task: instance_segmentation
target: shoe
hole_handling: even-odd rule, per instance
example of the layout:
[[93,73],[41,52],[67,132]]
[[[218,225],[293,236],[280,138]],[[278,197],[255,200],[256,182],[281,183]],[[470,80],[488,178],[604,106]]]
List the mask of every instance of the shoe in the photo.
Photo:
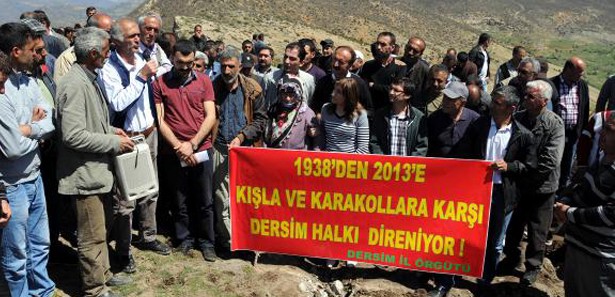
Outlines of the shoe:
[[108,280],[105,284],[110,287],[127,285],[133,282],[132,278],[131,278],[128,276],[118,274],[114,274],[112,278]]
[[529,286],[535,283],[538,277],[541,270],[540,267],[539,268],[535,268],[529,269],[524,273],[520,281],[521,284],[524,285]]
[[194,247],[194,242],[191,240],[184,240],[177,248],[178,251],[185,255],[188,255],[190,250]]
[[427,296],[430,297],[446,297],[450,289],[442,286],[440,286],[435,289],[428,292]]
[[121,295],[114,293],[110,291],[108,291],[103,294],[102,294],[97,297],[121,297]]
[[127,256],[120,256],[120,266],[122,269],[121,271],[125,273],[130,274],[135,273],[137,269],[135,261],[132,254],[131,254]]
[[512,256],[510,257],[507,256],[501,261],[497,264],[497,274],[500,275],[510,275],[515,274],[515,272],[520,263],[520,259],[517,257]]
[[147,250],[152,251],[161,255],[170,255],[171,253],[171,248],[167,245],[157,240],[152,241],[140,243],[138,246],[141,250]]
[[215,250],[212,248],[203,248],[201,251],[203,257],[205,261],[210,262],[214,262],[219,259],[216,254]]

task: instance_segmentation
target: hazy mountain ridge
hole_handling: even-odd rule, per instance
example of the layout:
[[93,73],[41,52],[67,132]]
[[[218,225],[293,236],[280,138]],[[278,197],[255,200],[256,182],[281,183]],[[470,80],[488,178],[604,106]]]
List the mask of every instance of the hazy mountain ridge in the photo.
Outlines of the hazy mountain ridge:
[[40,9],[46,12],[51,20],[52,26],[57,27],[72,26],[76,23],[84,24],[86,20],[85,9],[90,6],[97,7],[98,10],[106,12],[115,17],[119,17],[127,14],[141,4],[144,0],[57,0],[35,1],[22,1],[0,0],[0,23],[3,23],[18,20],[21,13],[34,10]]

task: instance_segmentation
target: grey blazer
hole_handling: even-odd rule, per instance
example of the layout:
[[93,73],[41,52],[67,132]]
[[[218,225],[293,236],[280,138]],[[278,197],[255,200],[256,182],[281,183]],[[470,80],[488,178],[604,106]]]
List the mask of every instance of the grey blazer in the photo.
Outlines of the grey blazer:
[[57,106],[56,121],[58,128],[60,143],[58,150],[58,163],[57,170],[59,182],[58,193],[65,195],[93,195],[107,193],[111,191],[114,181],[112,166],[112,157],[120,151],[120,139],[115,133],[116,129],[110,125],[109,113],[105,96],[96,83],[96,76],[79,64],[75,63],[66,75],[59,80],[57,91]]

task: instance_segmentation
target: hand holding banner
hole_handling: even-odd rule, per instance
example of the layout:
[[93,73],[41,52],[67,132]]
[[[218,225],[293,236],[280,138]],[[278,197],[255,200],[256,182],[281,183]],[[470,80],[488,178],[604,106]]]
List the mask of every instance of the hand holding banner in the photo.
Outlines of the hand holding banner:
[[230,150],[230,168],[232,248],[333,259],[350,260],[424,271],[478,277],[482,275],[488,227],[492,182],[492,171],[486,161],[313,152],[247,148],[241,147]]

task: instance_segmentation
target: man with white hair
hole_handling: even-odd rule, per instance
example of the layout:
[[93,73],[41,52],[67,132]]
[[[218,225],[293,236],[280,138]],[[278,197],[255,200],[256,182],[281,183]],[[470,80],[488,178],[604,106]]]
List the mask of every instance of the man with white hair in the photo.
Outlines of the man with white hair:
[[[155,105],[151,93],[151,81],[158,68],[156,60],[144,61],[138,53],[140,36],[138,24],[131,18],[121,18],[112,26],[111,37],[116,47],[100,72],[99,81],[107,96],[113,125],[122,128],[130,136],[143,136],[149,148],[154,167],[155,174],[157,174],[158,138],[158,129],[156,123]],[[120,258],[120,265],[124,272],[131,273],[136,272],[136,266],[130,250],[132,213],[136,206],[138,210],[136,219],[139,223],[138,247],[143,250],[148,250],[163,255],[169,255],[171,250],[167,245],[157,240],[156,210],[158,198],[158,194],[154,194],[135,201],[127,201],[114,194],[114,202],[119,207],[113,207],[116,212],[114,221],[116,236],[116,251]]]
[[74,49],[77,60],[70,70],[58,83],[56,124],[58,124],[60,143],[58,150],[58,160],[62,161],[62,166],[58,166],[59,194],[70,196],[74,200],[77,217],[78,249],[83,296],[118,296],[110,291],[108,286],[127,284],[132,279],[119,275],[113,275],[110,270],[109,255],[106,241],[108,225],[111,221],[112,209],[112,199],[110,193],[114,184],[114,177],[112,169],[113,155],[133,150],[134,144],[122,129],[111,127],[106,95],[97,82],[97,71],[102,67],[109,55],[110,44],[108,33],[98,28],[89,27],[81,30],[75,41]]
[[526,94],[523,103],[526,109],[514,115],[516,119],[533,133],[537,159],[536,169],[529,172],[526,179],[520,187],[521,193],[517,208],[513,214],[507,233],[504,251],[506,257],[500,265],[506,270],[511,270],[519,264],[521,252],[520,245],[526,223],[528,232],[528,242],[525,252],[525,264],[526,270],[520,282],[525,285],[532,285],[536,280],[540,271],[545,252],[545,244],[553,213],[553,208],[560,172],[560,164],[564,150],[564,123],[558,115],[547,109],[547,104],[551,97],[553,91],[549,83],[541,80],[534,80],[526,84]]
[[160,15],[153,13],[149,13],[138,18],[138,23],[140,31],[140,46],[139,51],[145,61],[154,60],[158,63],[159,67],[156,73],[157,78],[158,77],[171,70],[173,66],[164,51],[156,41],[161,29],[162,23]]
[[206,73],[207,68],[208,63],[209,65],[209,60],[207,55],[204,52],[200,51],[196,51],[194,64],[193,65],[193,70],[198,72],[205,73]]

